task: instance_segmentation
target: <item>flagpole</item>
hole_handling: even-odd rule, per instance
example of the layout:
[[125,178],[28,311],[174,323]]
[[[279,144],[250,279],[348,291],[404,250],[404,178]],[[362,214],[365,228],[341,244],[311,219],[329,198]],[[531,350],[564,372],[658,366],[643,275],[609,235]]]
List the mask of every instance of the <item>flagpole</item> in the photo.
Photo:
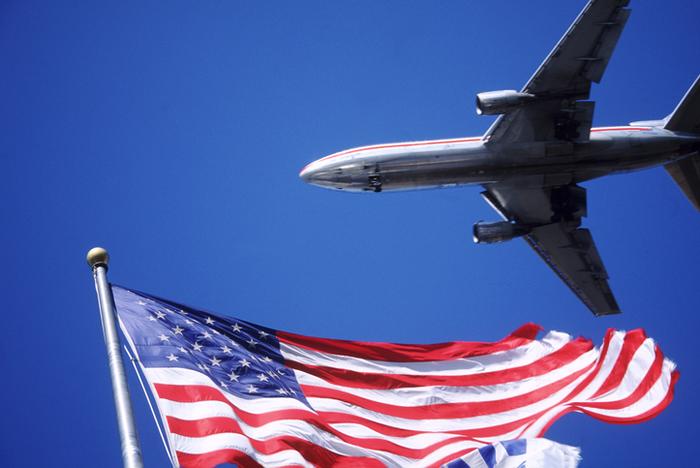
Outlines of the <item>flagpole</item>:
[[106,250],[96,246],[87,253],[87,261],[93,272],[105,342],[108,357],[121,444],[123,463],[124,468],[143,468],[142,456],[133,416],[133,412],[123,364],[115,316],[113,295],[106,274],[108,266],[109,256]]

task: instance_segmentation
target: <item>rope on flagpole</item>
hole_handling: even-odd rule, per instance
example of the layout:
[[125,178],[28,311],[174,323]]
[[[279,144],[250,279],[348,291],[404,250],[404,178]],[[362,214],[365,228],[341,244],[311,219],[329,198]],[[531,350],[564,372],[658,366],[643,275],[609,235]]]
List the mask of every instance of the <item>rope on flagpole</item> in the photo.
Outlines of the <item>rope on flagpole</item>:
[[159,421],[152,404],[148,393],[146,389],[141,376],[138,368],[136,364],[137,359],[133,357],[126,345],[123,345],[127,355],[129,358],[135,371],[143,392],[145,396],[152,415],[159,432],[160,436],[162,442],[167,455],[172,466],[174,467],[176,466],[172,458],[169,447],[167,443],[162,429]]

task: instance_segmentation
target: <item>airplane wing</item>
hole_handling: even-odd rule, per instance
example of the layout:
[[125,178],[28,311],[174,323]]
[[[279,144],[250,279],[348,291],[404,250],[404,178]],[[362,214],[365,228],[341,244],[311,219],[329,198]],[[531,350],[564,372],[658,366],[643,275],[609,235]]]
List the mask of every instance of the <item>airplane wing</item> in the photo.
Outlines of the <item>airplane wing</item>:
[[591,82],[599,83],[630,13],[630,9],[625,9],[630,0],[590,0],[583,10],[521,91],[534,95],[536,99],[519,109],[500,116],[489,129],[484,137],[488,143],[507,143],[549,141],[584,142],[589,139],[594,102],[585,100],[589,98]]
[[609,286],[607,273],[589,230],[580,228],[581,218],[586,216],[586,194],[585,189],[576,185],[553,187],[545,187],[533,185],[517,186],[511,183],[499,183],[486,186],[486,191],[482,194],[489,204],[507,220],[523,224],[536,226],[524,238],[535,251],[596,316],[620,313],[620,309]]

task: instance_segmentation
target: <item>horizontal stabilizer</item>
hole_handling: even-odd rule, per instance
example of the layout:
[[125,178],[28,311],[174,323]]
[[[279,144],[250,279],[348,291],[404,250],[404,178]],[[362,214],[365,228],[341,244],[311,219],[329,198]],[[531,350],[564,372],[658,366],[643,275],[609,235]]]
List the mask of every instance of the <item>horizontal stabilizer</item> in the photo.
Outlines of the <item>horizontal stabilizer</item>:
[[668,119],[665,128],[669,130],[679,132],[700,133],[700,75],[694,83]]
[[665,165],[666,169],[676,182],[686,196],[699,212],[700,210],[700,155],[688,158]]

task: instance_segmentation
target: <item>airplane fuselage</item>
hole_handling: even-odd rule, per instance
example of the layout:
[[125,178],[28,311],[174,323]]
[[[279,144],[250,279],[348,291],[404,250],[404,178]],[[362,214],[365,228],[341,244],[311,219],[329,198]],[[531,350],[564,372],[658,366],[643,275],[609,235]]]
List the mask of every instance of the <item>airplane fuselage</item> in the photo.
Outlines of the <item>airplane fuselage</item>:
[[392,191],[447,187],[478,184],[483,185],[516,179],[527,183],[528,177],[537,185],[561,185],[580,182],[613,173],[633,171],[670,162],[697,152],[700,139],[699,135],[678,133],[656,127],[621,126],[591,129],[590,140],[582,143],[566,142],[538,142],[523,144],[491,144],[478,137],[385,144],[355,148],[333,154],[312,162],[301,171],[300,177],[309,183],[327,188],[349,191]]

